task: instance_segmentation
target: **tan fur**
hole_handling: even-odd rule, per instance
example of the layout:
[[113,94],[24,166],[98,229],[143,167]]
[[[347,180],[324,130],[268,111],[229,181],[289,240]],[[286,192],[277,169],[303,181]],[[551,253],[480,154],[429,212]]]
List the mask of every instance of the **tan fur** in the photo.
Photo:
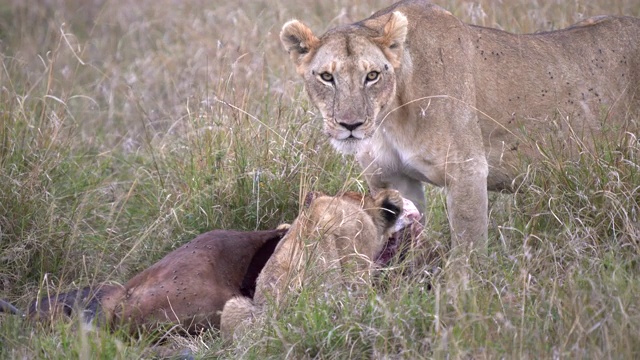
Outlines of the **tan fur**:
[[221,334],[226,339],[232,339],[234,334],[238,336],[251,320],[262,311],[263,306],[268,302],[280,303],[284,297],[307,285],[311,278],[327,283],[337,282],[351,284],[368,281],[373,265],[372,261],[382,250],[393,229],[395,223],[403,208],[403,199],[396,190],[383,190],[375,197],[352,193],[334,197],[321,195],[312,199],[308,208],[303,210],[279,244],[257,279],[255,296],[252,301],[244,297],[240,297],[229,300],[225,305],[221,320]]
[[[296,20],[286,23],[281,33],[282,42],[292,57],[310,98],[324,117],[324,129],[338,151],[354,154],[363,168],[369,187],[373,193],[389,187],[399,190],[423,211],[425,206],[423,182],[445,187],[453,247],[466,257],[474,250],[484,253],[486,249],[488,218],[487,190],[513,190],[524,160],[535,161],[540,148],[573,156],[584,150],[591,150],[592,140],[599,137],[621,144],[625,136],[638,136],[640,99],[640,19],[628,17],[600,17],[584,21],[567,29],[537,34],[517,35],[498,30],[465,24],[446,11],[425,1],[411,0],[397,3],[357,23],[336,28],[317,38],[305,25]],[[367,82],[367,76],[372,72],[379,73],[375,81]],[[299,53],[297,44],[314,44]]]

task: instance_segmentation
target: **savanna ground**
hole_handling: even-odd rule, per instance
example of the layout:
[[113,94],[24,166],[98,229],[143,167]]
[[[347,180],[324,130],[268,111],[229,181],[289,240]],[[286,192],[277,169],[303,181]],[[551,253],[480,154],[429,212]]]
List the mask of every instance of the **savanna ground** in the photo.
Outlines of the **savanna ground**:
[[[37,293],[42,295],[109,280],[121,283],[199,233],[215,228],[266,229],[295,218],[300,196],[309,188],[332,193],[343,189],[362,190],[365,186],[353,161],[335,154],[321,133],[321,123],[277,38],[281,25],[292,17],[301,18],[318,33],[336,24],[355,21],[390,3],[378,0],[356,1],[202,1],[7,0],[0,2],[0,295],[24,308]],[[601,144],[601,157],[585,154],[574,161],[559,159],[550,151],[544,161],[528,168],[526,185],[515,195],[491,195],[490,261],[485,272],[471,280],[469,291],[453,295],[444,291],[444,273],[419,264],[420,250],[382,277],[376,288],[353,291],[310,287],[279,309],[270,309],[272,316],[232,348],[220,342],[213,331],[194,338],[169,337],[176,348],[190,348],[196,357],[297,358],[499,358],[636,358],[640,356],[640,263],[640,146],[631,135],[627,144]],[[28,325],[15,316],[0,316],[0,353],[2,358],[143,358],[153,336],[128,337],[123,334],[86,328],[73,321]],[[640,15],[640,4],[635,0],[554,1],[445,0],[436,2],[467,22],[521,32],[557,29],[594,14]],[[447,244],[447,227],[442,190],[429,188],[425,238],[432,244]]]

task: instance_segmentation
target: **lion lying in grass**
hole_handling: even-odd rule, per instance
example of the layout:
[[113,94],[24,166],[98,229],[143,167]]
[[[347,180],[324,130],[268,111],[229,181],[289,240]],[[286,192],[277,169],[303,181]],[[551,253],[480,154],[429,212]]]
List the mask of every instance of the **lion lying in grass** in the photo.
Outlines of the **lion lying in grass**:
[[305,203],[309,203],[293,223],[289,231],[278,245],[257,279],[256,290],[253,300],[247,297],[236,297],[228,301],[224,307],[221,320],[221,333],[224,339],[231,339],[242,331],[255,315],[259,314],[266,303],[270,301],[280,303],[283,297],[307,285],[310,278],[321,276],[322,282],[335,282],[351,284],[368,281],[375,260],[383,251],[392,234],[417,221],[420,216],[414,205],[401,197],[399,192],[392,190],[383,190],[374,197],[350,192],[337,196],[312,195]]

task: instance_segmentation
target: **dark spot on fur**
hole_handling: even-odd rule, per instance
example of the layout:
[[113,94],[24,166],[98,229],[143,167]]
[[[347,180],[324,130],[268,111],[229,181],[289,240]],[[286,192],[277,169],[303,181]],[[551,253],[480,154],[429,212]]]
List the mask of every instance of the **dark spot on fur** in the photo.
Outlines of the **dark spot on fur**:
[[312,202],[317,198],[323,195],[321,192],[311,191],[307,193],[304,199],[303,204],[304,208],[309,208]]

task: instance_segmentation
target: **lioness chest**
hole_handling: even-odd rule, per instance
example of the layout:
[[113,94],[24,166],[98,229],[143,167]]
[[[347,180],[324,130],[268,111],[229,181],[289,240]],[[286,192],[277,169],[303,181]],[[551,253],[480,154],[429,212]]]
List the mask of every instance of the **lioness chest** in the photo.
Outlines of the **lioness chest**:
[[[402,174],[418,181],[425,182],[443,187],[445,178],[443,172],[444,168],[438,160],[437,149],[428,145],[430,142],[417,142],[407,139],[405,134],[401,129],[397,129],[393,126],[384,126],[369,141],[364,141],[357,156],[363,166],[369,166],[371,170],[380,169],[391,176]],[[389,122],[395,120],[391,118]]]

